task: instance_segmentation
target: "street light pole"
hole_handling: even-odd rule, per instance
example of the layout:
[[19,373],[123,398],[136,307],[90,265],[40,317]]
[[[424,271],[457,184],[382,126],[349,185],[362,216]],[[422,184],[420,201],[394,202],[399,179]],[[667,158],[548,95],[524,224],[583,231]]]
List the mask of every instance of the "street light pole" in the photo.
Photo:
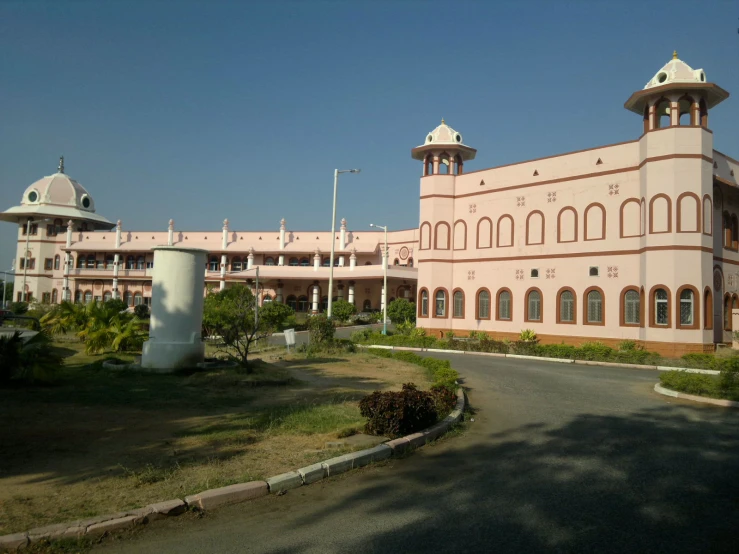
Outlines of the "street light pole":
[[22,300],[22,302],[27,302],[26,282],[27,278],[27,274],[29,259],[29,243],[30,237],[31,223],[32,219],[28,218],[26,226],[26,242],[24,255],[23,272]]
[[333,290],[333,276],[335,252],[335,229],[336,211],[337,199],[338,177],[340,173],[359,173],[361,169],[341,170],[335,169],[334,174],[333,201],[332,215],[331,232],[330,268],[329,275],[328,298],[327,309],[327,317],[332,318]]
[[383,291],[383,335],[387,335],[387,301],[388,297],[387,284],[388,262],[388,250],[387,233],[388,231],[387,226],[376,225],[371,223],[369,227],[376,227],[384,230],[384,241],[383,264],[384,268]]
[[258,301],[259,287],[259,265],[251,269],[245,270],[243,271],[250,271],[255,270],[256,274],[255,289],[255,310],[254,321],[255,329],[254,333],[255,337],[258,329],[258,309],[259,305]]

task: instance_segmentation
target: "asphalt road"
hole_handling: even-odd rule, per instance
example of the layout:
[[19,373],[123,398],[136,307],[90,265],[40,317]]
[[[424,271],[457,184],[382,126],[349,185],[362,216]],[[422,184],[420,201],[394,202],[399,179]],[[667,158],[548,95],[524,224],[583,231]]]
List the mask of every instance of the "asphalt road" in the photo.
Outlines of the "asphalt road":
[[464,377],[475,418],[463,434],[426,447],[404,459],[346,474],[323,482],[250,503],[222,508],[199,519],[191,515],[153,524],[124,540],[102,543],[98,552],[215,553],[253,552],[279,554],[297,553],[490,552],[736,552],[739,511],[739,413],[658,396],[651,390],[658,377],[655,371],[593,367],[455,355],[447,357]]

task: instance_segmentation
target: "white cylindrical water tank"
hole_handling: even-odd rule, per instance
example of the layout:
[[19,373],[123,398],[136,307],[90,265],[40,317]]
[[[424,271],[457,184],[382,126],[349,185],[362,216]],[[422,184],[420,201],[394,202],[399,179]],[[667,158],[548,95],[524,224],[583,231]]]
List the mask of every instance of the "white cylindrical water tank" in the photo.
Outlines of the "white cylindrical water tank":
[[204,270],[208,253],[204,250],[172,246],[159,246],[154,248],[154,261],[152,287],[152,299],[149,340],[143,344],[142,368],[163,371],[172,371],[178,368],[193,367],[204,360],[205,345],[201,337],[204,297]]

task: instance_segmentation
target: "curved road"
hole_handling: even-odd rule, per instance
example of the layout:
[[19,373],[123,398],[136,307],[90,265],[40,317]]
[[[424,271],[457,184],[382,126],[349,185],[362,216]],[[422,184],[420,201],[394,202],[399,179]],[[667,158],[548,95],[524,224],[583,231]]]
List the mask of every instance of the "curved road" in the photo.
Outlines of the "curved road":
[[121,541],[103,543],[95,552],[220,553],[256,552],[278,554],[298,553],[487,552],[736,552],[739,504],[739,411],[696,405],[656,395],[651,389],[658,379],[656,371],[607,368],[463,355],[444,355],[464,377],[475,419],[463,434],[424,448],[404,459],[357,471],[273,497],[217,510],[200,519],[189,515],[153,524]]

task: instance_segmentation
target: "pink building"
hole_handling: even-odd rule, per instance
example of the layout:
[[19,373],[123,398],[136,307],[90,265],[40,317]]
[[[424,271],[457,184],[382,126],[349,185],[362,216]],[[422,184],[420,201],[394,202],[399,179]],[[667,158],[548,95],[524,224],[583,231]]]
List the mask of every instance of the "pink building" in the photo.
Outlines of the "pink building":
[[[299,312],[316,312],[325,310],[328,298],[330,231],[289,231],[283,219],[279,228],[270,231],[246,232],[230,229],[227,219],[220,230],[201,232],[178,230],[171,219],[166,231],[125,230],[120,221],[115,224],[96,214],[94,201],[85,188],[65,174],[62,158],[57,173],[40,179],[25,190],[20,205],[0,214],[0,219],[18,223],[18,244],[15,284],[17,300],[31,299],[45,303],[57,303],[64,299],[80,302],[121,298],[131,306],[150,303],[152,290],[153,247],[160,245],[181,245],[208,250],[210,254],[204,268],[206,287],[219,290],[234,282],[247,282],[254,286],[255,268],[260,270],[260,302],[283,301]],[[334,299],[345,299],[356,304],[359,310],[382,309],[384,233],[376,231],[349,231],[343,219],[335,238]],[[417,273],[414,262],[418,230],[411,229],[388,232],[388,298],[415,298]]]
[[[465,171],[477,154],[444,120],[411,154],[422,163],[419,228],[389,233],[389,298],[417,298],[418,325],[436,334],[452,331],[463,334],[476,329],[499,338],[516,338],[522,329],[533,328],[544,342],[580,343],[594,339],[613,344],[628,338],[669,356],[713,350],[715,343],[731,342],[731,308],[739,308],[739,195],[736,178],[739,162],[715,150],[708,122],[710,110],[730,95],[707,80],[704,70],[691,68],[675,55],[646,85],[627,100],[625,107],[642,118],[640,137],[631,141],[487,169]],[[1,219],[19,224],[16,289],[22,299],[24,290],[40,301],[54,303],[65,297],[83,302],[120,296],[131,305],[150,301],[152,246],[177,243],[209,250],[205,284],[221,289],[231,282],[251,281],[253,267],[260,266],[261,301],[284,301],[299,311],[323,311],[328,299],[330,232],[288,231],[284,222],[274,231],[242,232],[230,229],[226,220],[221,229],[208,232],[179,231],[171,220],[167,231],[129,231],[97,215],[89,193],[64,173],[64,168],[26,188],[20,205],[0,214]],[[337,251],[333,296],[354,302],[360,310],[382,308],[382,232],[347,230],[345,221],[334,238]]]
[[708,112],[730,94],[706,79],[705,71],[692,69],[675,55],[643,88],[626,100],[625,107],[640,116],[640,137],[632,141],[487,169],[464,171],[477,152],[463,143],[462,136],[444,123],[427,135],[424,144],[412,150],[413,158],[423,162],[420,199],[420,243],[418,249],[418,324],[437,334],[451,330],[460,335],[476,329],[498,338],[515,338],[525,327],[535,330],[544,343],[578,344],[593,339],[613,344],[625,339],[637,340],[651,350],[671,355],[714,350],[714,343],[731,341],[731,306],[738,307],[737,282],[739,263],[739,193],[736,189],[739,162],[714,150]]

